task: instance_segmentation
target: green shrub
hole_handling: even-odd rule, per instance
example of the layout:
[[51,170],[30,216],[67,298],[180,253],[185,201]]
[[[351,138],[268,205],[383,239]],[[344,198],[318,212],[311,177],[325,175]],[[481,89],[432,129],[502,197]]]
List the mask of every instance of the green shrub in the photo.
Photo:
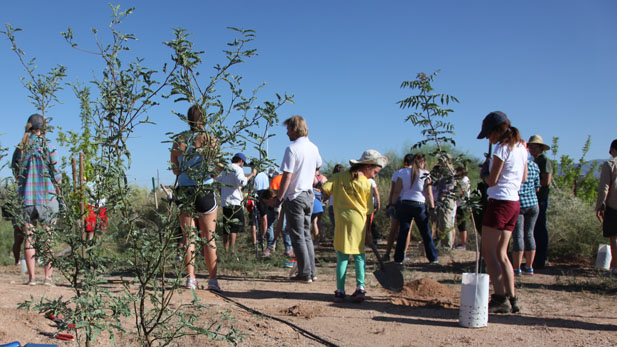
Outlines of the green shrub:
[[601,225],[595,216],[595,210],[593,204],[575,196],[571,191],[553,186],[551,193],[547,215],[547,226],[549,234],[549,254],[551,258],[567,258],[576,255],[582,255],[588,257],[595,257],[599,243],[608,243],[602,236],[602,230]]

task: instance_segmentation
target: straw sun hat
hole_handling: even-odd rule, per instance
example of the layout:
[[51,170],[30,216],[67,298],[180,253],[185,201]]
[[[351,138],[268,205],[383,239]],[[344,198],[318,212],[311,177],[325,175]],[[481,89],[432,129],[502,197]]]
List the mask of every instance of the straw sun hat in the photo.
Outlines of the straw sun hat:
[[370,164],[377,165],[383,168],[388,164],[388,158],[382,155],[376,150],[370,149],[363,152],[361,157],[357,160],[349,160],[350,165],[363,164]]
[[546,145],[543,141],[542,137],[539,135],[532,135],[529,139],[528,144],[535,144],[543,146],[544,151],[545,150],[549,150],[550,148],[550,146]]

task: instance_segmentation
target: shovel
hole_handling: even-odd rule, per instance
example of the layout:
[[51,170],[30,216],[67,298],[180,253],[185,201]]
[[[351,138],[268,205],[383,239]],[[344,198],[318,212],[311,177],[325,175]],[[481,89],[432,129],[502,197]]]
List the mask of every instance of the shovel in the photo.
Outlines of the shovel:
[[403,289],[404,281],[403,276],[401,272],[400,265],[393,263],[384,263],[374,243],[370,241],[370,246],[377,258],[379,262],[379,267],[376,271],[372,272],[382,287],[388,290],[395,292],[399,292]]

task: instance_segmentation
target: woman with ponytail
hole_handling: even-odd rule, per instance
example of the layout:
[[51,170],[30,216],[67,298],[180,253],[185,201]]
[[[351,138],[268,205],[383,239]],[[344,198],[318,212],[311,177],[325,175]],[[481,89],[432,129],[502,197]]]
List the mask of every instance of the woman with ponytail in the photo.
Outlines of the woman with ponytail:
[[[36,285],[35,276],[35,253],[33,235],[36,225],[40,224],[43,229],[49,230],[50,226],[55,223],[59,207],[57,196],[58,192],[57,187],[61,177],[55,166],[57,162],[57,152],[48,142],[44,133],[46,126],[44,116],[37,114],[33,114],[28,119],[25,133],[13,156],[12,167],[18,183],[18,193],[23,198],[24,208],[24,232],[26,237],[24,247],[25,259],[29,276],[28,285]],[[51,261],[45,267],[45,285],[53,286]]]
[[507,255],[508,244],[518,218],[520,207],[518,192],[527,175],[527,153],[525,144],[516,128],[512,126],[504,112],[496,111],[490,113],[484,118],[478,139],[488,138],[491,144],[495,146],[491,157],[487,158],[489,171],[481,176],[487,184],[488,204],[482,223],[482,253],[494,288],[494,292],[489,303],[489,313],[516,313],[520,311],[514,287],[514,271]]
[[205,239],[206,244],[203,249],[206,266],[209,274],[208,289],[217,292],[221,291],[217,277],[217,252],[214,234],[215,232],[218,206],[214,192],[209,186],[215,181],[206,174],[206,167],[215,165],[213,161],[218,152],[216,140],[205,131],[205,120],[199,105],[194,105],[189,108],[187,115],[189,130],[184,132],[175,139],[171,152],[172,170],[177,177],[176,202],[180,209],[180,225],[187,243],[184,261],[187,274],[186,289],[197,289],[197,282],[195,276],[195,229],[199,230],[201,238]]
[[411,220],[415,220],[422,237],[427,259],[432,263],[438,263],[438,256],[430,230],[427,208],[434,208],[434,203],[432,191],[428,177],[428,172],[425,168],[425,158],[422,153],[418,153],[413,158],[413,162],[411,167],[400,171],[391,199],[390,204],[397,204],[397,215],[400,225],[394,258],[395,263],[402,263],[405,255],[405,249],[407,236],[410,231]]

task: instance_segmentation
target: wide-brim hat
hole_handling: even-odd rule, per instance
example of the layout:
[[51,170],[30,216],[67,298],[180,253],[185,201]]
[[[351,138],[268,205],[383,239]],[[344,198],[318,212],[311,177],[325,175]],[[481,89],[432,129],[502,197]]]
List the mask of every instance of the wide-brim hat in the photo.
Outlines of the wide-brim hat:
[[550,148],[550,146],[546,145],[543,141],[542,137],[539,135],[532,135],[527,143],[528,144],[535,144],[543,146],[544,151],[545,150],[549,150]]
[[363,152],[361,157],[356,160],[349,160],[350,165],[364,164],[368,164],[377,165],[381,167],[385,167],[388,162],[388,158],[377,151],[371,149]]
[[508,121],[506,114],[500,111],[493,111],[487,115],[484,119],[482,123],[482,127],[481,131],[477,137],[477,139],[482,139],[488,136],[496,127],[504,122]]

